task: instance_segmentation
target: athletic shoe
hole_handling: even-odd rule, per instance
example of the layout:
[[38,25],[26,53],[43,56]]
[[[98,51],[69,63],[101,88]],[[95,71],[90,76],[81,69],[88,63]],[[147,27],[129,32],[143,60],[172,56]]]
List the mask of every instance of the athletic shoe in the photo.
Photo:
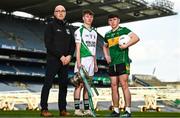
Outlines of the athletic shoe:
[[111,117],[119,117],[120,115],[120,113],[118,113],[114,111],[113,111],[110,116]]
[[85,114],[81,111],[83,110],[77,109],[76,109],[74,113],[75,116],[84,116]]
[[93,116],[91,110],[84,110],[84,115],[87,116]]
[[131,118],[131,113],[130,113],[126,111],[125,111],[123,115],[120,117],[125,118]]

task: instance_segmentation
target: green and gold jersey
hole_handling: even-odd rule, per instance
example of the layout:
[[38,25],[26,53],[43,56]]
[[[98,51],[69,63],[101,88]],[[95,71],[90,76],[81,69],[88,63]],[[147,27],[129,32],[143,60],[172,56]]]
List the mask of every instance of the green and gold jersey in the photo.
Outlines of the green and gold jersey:
[[120,37],[120,36],[125,35],[129,35],[131,32],[132,31],[125,27],[119,27],[116,31],[112,31],[112,30],[108,32],[105,34],[104,43],[107,44],[108,44],[110,56],[111,57],[111,61],[110,66],[115,64],[119,64],[124,63],[129,64],[130,62],[130,60],[128,54],[128,48],[124,49],[120,49],[119,46],[118,42]]

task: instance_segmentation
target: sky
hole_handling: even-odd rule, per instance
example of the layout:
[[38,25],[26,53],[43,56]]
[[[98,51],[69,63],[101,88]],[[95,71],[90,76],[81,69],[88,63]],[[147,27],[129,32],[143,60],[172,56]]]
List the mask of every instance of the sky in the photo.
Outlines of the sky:
[[[131,74],[143,74],[155,75],[159,80],[169,82],[180,81],[180,28],[180,0],[170,0],[174,2],[174,11],[178,13],[178,15],[169,16],[165,17],[151,19],[127,23],[120,24],[120,26],[126,27],[130,29],[139,36],[140,40],[137,44],[134,45],[129,48],[130,58],[132,59],[131,68]],[[98,28],[98,32],[102,35],[104,36],[104,34],[111,28],[106,26],[107,27],[104,27]],[[154,74],[153,73],[154,70]]]

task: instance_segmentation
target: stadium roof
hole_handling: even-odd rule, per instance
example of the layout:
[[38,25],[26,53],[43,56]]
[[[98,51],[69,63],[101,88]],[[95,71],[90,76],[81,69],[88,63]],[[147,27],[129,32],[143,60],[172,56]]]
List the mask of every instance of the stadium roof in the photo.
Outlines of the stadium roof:
[[14,11],[21,11],[29,13],[35,16],[36,17],[42,18],[46,18],[50,17],[53,13],[54,7],[59,4],[61,4],[65,6],[67,10],[67,17],[66,17],[70,23],[77,22],[81,22],[81,14],[82,10],[87,8],[90,9],[95,12],[95,20],[94,25],[95,27],[108,25],[107,24],[107,15],[110,13],[114,13],[119,14],[119,15],[121,19],[121,23],[136,21],[141,20],[154,18],[168,16],[177,14],[172,10],[173,8],[173,3],[167,0],[156,0],[155,2],[151,3],[145,2],[148,0],[0,0],[0,10],[1,12],[5,11],[11,13]]

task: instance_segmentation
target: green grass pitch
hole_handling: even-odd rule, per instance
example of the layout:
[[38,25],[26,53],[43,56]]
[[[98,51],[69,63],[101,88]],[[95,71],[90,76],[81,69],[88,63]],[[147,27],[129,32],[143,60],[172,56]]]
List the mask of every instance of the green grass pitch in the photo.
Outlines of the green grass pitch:
[[[164,118],[169,118],[176,117],[180,118],[180,112],[152,112],[148,111],[150,112],[132,112],[132,118],[144,117],[155,118],[153,117]],[[0,111],[0,117],[17,117],[15,118],[20,117],[40,117],[40,111],[30,111],[20,110],[18,111]],[[111,111],[106,110],[104,111],[97,111],[96,113],[98,118],[99,117],[108,117],[110,115]],[[53,112],[54,117],[59,117],[59,113],[56,109],[56,111],[51,110],[52,114]],[[70,112],[72,115],[69,117],[76,117],[73,114],[73,113],[72,109]]]

